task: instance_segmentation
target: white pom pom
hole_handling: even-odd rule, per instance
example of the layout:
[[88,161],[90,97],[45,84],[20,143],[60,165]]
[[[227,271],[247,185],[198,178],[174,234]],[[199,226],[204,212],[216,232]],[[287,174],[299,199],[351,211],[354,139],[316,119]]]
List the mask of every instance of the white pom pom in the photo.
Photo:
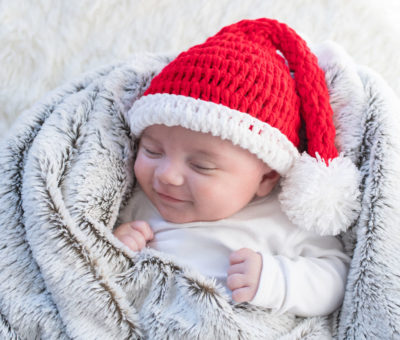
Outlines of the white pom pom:
[[296,162],[282,181],[282,191],[279,197],[283,211],[287,214],[288,218],[296,225],[301,228],[319,233],[321,235],[336,235],[346,230],[357,217],[360,211],[359,188],[359,183],[360,177],[359,172],[351,160],[341,155],[329,162],[329,167],[317,154],[316,158],[312,157],[306,153],[303,153]]

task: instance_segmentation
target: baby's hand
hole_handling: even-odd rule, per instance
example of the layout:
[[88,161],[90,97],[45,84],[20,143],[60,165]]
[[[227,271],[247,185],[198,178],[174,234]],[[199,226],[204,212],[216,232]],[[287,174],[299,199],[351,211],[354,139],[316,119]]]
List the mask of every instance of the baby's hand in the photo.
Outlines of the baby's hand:
[[251,301],[254,297],[257,291],[262,267],[262,258],[260,254],[248,248],[243,248],[231,253],[230,258],[230,266],[228,270],[227,285],[232,292],[232,297],[235,302],[242,302]]
[[139,251],[145,247],[147,242],[153,239],[154,235],[152,230],[147,222],[143,221],[134,221],[122,224],[115,229],[113,233],[121,242],[128,246],[131,250],[135,251]]

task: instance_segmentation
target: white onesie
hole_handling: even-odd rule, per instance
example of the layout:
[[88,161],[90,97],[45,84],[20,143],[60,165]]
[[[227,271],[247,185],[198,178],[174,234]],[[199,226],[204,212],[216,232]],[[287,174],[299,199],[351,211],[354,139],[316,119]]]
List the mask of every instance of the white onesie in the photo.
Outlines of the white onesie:
[[279,188],[275,190],[266,197],[255,199],[239,212],[229,218],[210,222],[197,222],[177,224],[164,221],[156,209],[143,192],[139,188],[120,216],[122,221],[144,220],[149,223],[154,233],[154,239],[147,246],[176,257],[176,262],[194,268],[204,275],[213,277],[226,287],[226,282],[230,253],[241,248],[249,248],[262,254],[263,265],[258,290],[251,303],[263,307],[270,308],[278,313],[290,312],[303,317],[329,314],[339,307],[343,299],[349,259],[344,253],[340,241],[332,236],[323,236],[300,229],[293,225],[282,211],[277,197]]

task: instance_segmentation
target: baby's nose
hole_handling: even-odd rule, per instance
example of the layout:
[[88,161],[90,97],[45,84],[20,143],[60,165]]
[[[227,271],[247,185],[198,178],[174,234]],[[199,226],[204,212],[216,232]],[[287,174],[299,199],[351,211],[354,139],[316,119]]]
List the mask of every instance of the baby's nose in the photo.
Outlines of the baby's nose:
[[164,161],[163,164],[158,167],[155,173],[156,176],[158,180],[162,183],[166,185],[170,185],[179,186],[183,184],[184,182],[184,177],[181,170],[180,169],[177,165],[172,162],[168,161]]

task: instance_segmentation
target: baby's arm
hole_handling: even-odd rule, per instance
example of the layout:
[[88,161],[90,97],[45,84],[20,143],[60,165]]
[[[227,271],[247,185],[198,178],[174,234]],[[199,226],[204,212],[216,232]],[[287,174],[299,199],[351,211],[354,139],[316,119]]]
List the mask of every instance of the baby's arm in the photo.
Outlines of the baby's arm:
[[148,223],[144,221],[133,221],[124,223],[117,227],[112,233],[123,243],[128,246],[131,250],[135,251],[139,251],[145,247],[148,241],[152,240],[154,236],[153,232]]
[[232,292],[232,297],[235,302],[242,302],[251,301],[256,294],[258,288],[262,266],[262,258],[260,254],[248,248],[244,248],[231,253],[229,260],[230,260],[230,266],[228,270],[227,285]]
[[262,268],[260,278],[259,288],[251,303],[272,309],[279,313],[290,312],[303,317],[311,316],[326,315],[331,313],[339,307],[343,300],[349,261],[349,257],[345,255],[338,239],[329,236],[323,237],[304,232],[299,234],[292,240],[288,240],[288,248],[292,249],[291,256],[282,255],[262,254]]

